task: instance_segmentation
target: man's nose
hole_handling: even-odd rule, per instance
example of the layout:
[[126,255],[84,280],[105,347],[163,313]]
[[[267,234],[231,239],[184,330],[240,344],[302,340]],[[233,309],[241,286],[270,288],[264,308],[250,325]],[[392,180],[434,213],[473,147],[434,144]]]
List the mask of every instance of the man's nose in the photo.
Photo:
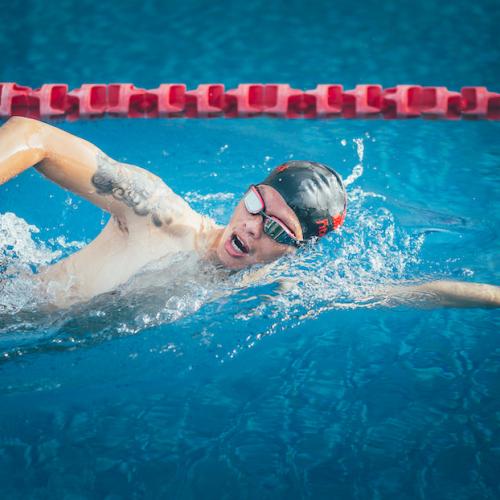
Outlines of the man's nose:
[[258,239],[262,235],[263,229],[263,217],[259,214],[251,215],[245,222],[245,229],[249,235],[251,235],[254,239]]

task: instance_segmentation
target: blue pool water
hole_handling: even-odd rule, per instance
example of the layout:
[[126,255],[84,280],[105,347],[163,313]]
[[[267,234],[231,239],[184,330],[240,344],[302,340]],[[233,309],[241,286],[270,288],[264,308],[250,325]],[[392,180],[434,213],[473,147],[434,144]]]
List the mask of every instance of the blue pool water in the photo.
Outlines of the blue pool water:
[[[333,165],[348,181],[349,212],[340,237],[332,236],[294,261],[282,260],[273,276],[294,278],[299,285],[282,294],[275,283],[260,282],[242,289],[236,276],[217,284],[203,266],[197,279],[171,285],[172,268],[159,266],[123,287],[119,294],[59,313],[32,315],[29,282],[18,275],[72,252],[95,237],[107,219],[99,210],[29,171],[0,188],[0,263],[3,279],[0,294],[0,498],[356,499],[491,499],[500,497],[500,382],[499,312],[494,310],[416,310],[408,308],[361,307],[360,299],[382,284],[445,278],[499,284],[499,125],[491,122],[239,120],[110,120],[57,124],[95,143],[114,158],[150,168],[201,212],[224,224],[243,190],[276,164],[290,158],[310,158]],[[243,81],[286,81],[304,89],[329,80],[349,86],[359,82],[444,84],[454,88],[474,83],[499,89],[496,3],[483,0],[477,4],[403,3],[312,3],[306,11],[301,2],[236,4],[191,1],[179,6],[157,2],[106,4],[64,2],[56,8],[35,1],[9,5],[2,10],[0,79],[35,86],[45,81],[132,81],[151,87],[162,81],[220,81],[230,86]]]

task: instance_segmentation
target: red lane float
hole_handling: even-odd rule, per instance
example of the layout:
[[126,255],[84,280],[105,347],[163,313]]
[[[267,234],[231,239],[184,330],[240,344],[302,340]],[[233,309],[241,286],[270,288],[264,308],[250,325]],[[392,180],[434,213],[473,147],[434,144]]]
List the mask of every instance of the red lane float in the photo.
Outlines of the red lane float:
[[104,116],[108,109],[108,89],[106,85],[98,84],[84,84],[79,88],[68,93],[68,99],[69,103],[68,116],[69,119],[88,118],[95,118]]
[[398,85],[396,87],[385,89],[382,99],[382,104],[384,111],[384,117],[389,119],[404,118],[410,118],[419,117],[421,114],[421,93],[422,87],[414,85]]
[[201,84],[197,89],[185,92],[185,100],[184,115],[187,117],[213,117],[223,115],[225,106],[225,94],[224,85],[220,84]]
[[331,117],[338,117],[342,113],[343,105],[343,89],[342,85],[330,84],[318,84],[315,90],[306,91],[305,93],[312,101],[312,117],[324,118]]
[[175,116],[182,116],[185,105],[185,100],[186,86],[183,84],[161,84],[158,88],[150,90],[149,93],[157,97],[158,116],[162,117]]
[[221,84],[201,84],[196,89],[188,90],[184,84],[176,83],[161,84],[155,89],[140,89],[129,83],[99,84],[85,84],[69,92],[67,84],[45,84],[36,89],[11,83],[0,83],[0,118],[19,116],[48,119],[66,119],[71,120],[109,116],[134,118],[181,117],[197,118],[223,116],[229,118],[263,116],[286,118],[371,118],[402,119],[415,118],[456,120],[462,118],[500,120],[500,94],[490,91],[485,87],[463,87],[460,92],[452,91],[442,86],[399,85],[384,89],[380,85],[364,84],[346,90],[340,84],[320,84],[314,89],[305,91],[293,88],[287,84],[240,84],[237,88],[228,90]]
[[225,113],[227,117],[249,117],[258,115],[262,113],[264,108],[264,86],[260,84],[241,84],[235,89],[226,91],[225,96],[225,105],[226,103]]

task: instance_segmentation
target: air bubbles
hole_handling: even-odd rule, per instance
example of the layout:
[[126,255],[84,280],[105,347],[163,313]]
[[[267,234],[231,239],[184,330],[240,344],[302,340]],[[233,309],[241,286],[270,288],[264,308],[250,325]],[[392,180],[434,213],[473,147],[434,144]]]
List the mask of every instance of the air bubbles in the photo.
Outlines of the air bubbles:
[[227,144],[225,144],[218,150],[217,155],[219,156],[223,154],[229,147],[229,145]]
[[66,207],[76,210],[78,209],[81,203],[80,200],[74,199],[72,196],[68,195],[67,196],[64,202],[64,203],[66,206]]

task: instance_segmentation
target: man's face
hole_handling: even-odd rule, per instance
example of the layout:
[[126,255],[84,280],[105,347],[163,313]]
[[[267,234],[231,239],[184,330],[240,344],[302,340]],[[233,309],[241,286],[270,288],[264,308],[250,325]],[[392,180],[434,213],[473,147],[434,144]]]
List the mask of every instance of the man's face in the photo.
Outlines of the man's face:
[[[231,269],[241,269],[257,263],[271,262],[285,254],[295,252],[295,247],[278,243],[265,233],[263,229],[263,218],[261,214],[253,215],[248,212],[242,199],[235,209],[231,219],[224,231],[217,247],[217,255],[222,264]],[[264,201],[266,214],[280,219],[298,239],[302,239],[302,233],[299,221],[292,209],[288,206],[282,197],[273,187],[259,184],[258,189]]]

